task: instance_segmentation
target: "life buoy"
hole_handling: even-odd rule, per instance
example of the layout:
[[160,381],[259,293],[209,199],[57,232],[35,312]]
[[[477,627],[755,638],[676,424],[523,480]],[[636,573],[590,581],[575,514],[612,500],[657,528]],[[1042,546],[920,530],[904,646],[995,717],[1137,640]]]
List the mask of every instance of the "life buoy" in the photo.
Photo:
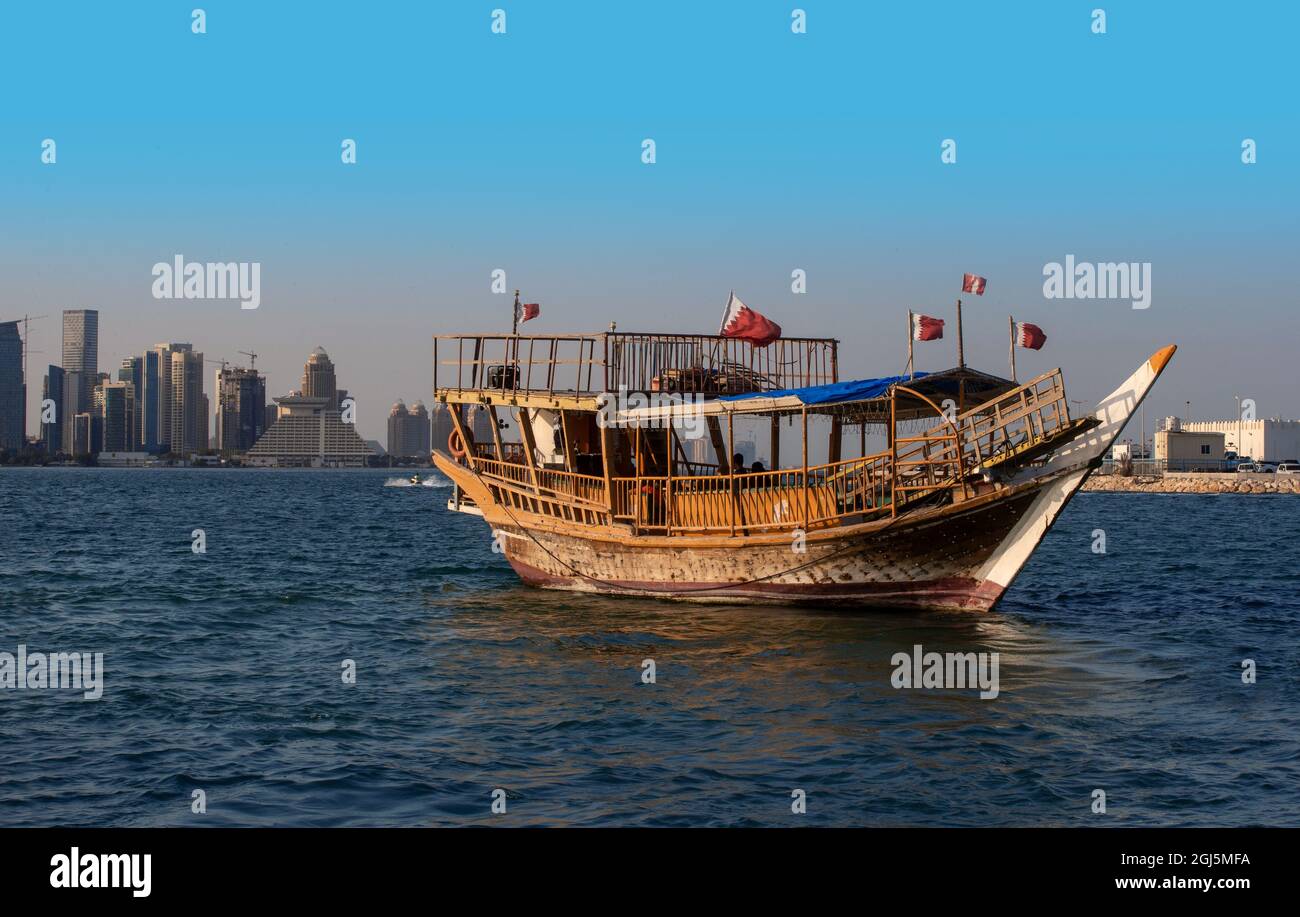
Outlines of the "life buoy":
[[462,440],[459,430],[452,430],[448,438],[448,447],[453,456],[457,459],[463,459],[467,454],[467,450],[462,442]]

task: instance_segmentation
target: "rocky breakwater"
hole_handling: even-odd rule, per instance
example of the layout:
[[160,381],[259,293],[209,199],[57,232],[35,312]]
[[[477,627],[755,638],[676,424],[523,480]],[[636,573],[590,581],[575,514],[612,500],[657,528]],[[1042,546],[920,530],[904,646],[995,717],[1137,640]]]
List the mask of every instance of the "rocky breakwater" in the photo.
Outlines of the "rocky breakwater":
[[1156,477],[1146,476],[1092,475],[1082,489],[1086,491],[1117,492],[1212,494],[1238,493],[1245,494],[1300,494],[1300,475],[1256,474],[1171,474]]

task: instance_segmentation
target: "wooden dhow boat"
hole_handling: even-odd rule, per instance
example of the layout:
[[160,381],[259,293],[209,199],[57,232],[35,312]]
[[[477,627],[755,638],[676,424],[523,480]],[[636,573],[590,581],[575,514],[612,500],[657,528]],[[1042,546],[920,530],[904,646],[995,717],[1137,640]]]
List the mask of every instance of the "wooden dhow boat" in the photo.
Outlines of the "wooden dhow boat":
[[[446,450],[434,450],[434,463],[454,484],[450,508],[483,516],[506,559],[525,582],[542,588],[706,602],[839,604],[887,608],[986,610],[993,609],[1072,496],[1106,453],[1172,357],[1173,344],[1152,355],[1090,413],[1073,418],[1059,368],[1022,383],[967,368],[865,380],[840,381],[835,339],[782,338],[762,348],[728,336],[612,333],[574,335],[454,335],[435,338],[435,397],[447,407],[454,428]],[[740,463],[736,425],[768,432],[770,468]],[[520,437],[506,442],[507,418]]]

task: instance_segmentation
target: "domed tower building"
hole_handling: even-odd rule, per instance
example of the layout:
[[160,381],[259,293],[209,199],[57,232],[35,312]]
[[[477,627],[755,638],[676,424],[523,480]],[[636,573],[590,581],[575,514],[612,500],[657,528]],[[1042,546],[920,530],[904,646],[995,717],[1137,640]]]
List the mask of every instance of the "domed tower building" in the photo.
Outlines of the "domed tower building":
[[302,391],[275,398],[277,418],[247,454],[248,463],[259,465],[322,467],[339,466],[364,466],[372,451],[357,432],[354,423],[343,419],[334,365],[322,347],[317,347],[308,358],[302,378]]
[[391,456],[402,458],[416,458],[424,461],[428,461],[431,451],[431,431],[430,416],[423,402],[418,401],[409,408],[400,400],[392,407],[388,420],[388,451]]
[[302,378],[301,392],[303,396],[311,398],[325,398],[329,403],[337,405],[339,399],[335,368],[326,351],[318,345],[311,353],[305,366]]
[[387,424],[387,441],[386,446],[389,456],[399,458],[404,456],[404,428],[407,415],[407,408],[403,401],[399,399],[390,409]]

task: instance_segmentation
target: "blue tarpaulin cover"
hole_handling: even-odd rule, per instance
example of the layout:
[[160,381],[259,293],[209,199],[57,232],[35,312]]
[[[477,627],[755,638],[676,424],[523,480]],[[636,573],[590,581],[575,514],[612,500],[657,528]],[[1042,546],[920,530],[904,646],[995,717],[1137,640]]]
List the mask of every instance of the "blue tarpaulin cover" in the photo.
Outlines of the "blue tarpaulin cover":
[[[801,388],[720,396],[720,401],[736,401],[754,398],[779,398],[795,396],[805,405],[829,404],[867,400],[885,395],[892,385],[909,382],[908,377],[899,375],[872,379],[854,380]],[[929,373],[917,372],[912,376],[912,381],[925,377]]]

